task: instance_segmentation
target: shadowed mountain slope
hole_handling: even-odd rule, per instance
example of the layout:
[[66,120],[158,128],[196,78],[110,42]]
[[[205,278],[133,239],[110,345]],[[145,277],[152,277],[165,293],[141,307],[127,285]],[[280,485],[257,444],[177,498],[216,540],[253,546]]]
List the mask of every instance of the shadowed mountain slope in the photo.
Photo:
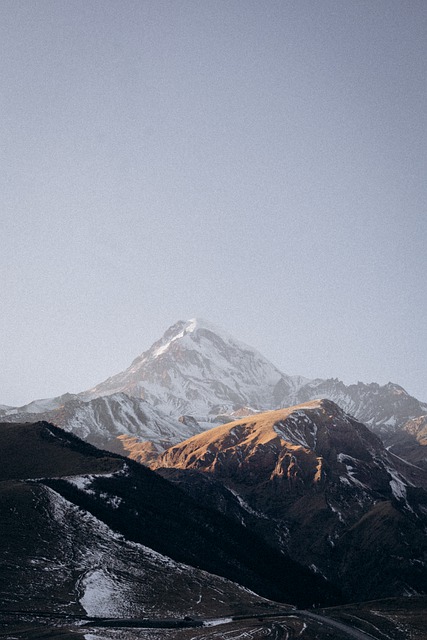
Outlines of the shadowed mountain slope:
[[[1,541],[5,582],[1,586],[2,593],[11,593],[16,602],[20,601],[21,585],[27,566],[40,567],[38,575],[43,580],[43,571],[49,566],[60,582],[66,576],[74,576],[75,583],[69,582],[67,588],[75,591],[74,602],[82,604],[95,597],[97,574],[91,563],[93,558],[105,590],[119,598],[121,579],[119,566],[125,567],[125,557],[115,553],[122,539],[125,549],[137,549],[142,575],[146,570],[152,591],[159,602],[165,596],[163,582],[158,580],[156,589],[144,560],[145,555],[159,565],[158,571],[168,571],[182,581],[182,575],[193,576],[195,583],[203,583],[204,590],[219,581],[225,598],[228,590],[238,599],[241,588],[234,584],[228,588],[229,581],[241,584],[267,597],[298,603],[325,602],[340,599],[336,591],[320,578],[270,547],[260,538],[232,520],[199,504],[176,486],[141,465],[116,455],[101,451],[48,423],[41,422],[36,424],[0,424],[0,439],[8,445],[0,448],[2,522],[8,522],[7,530]],[[110,540],[112,569],[105,569],[102,562],[96,560],[100,532]],[[82,554],[89,559],[82,569],[69,541],[76,536],[81,544]],[[126,577],[131,589],[138,589],[138,574]],[[200,570],[227,578],[202,577]],[[193,599],[198,600],[201,593],[194,587]],[[22,526],[27,519],[31,519],[31,527]],[[256,601],[256,596],[245,596],[246,600]],[[78,538],[80,529],[85,531],[83,538]],[[67,547],[61,555],[58,545]],[[71,531],[68,524],[75,522],[75,528]],[[61,529],[67,541],[61,540]],[[171,610],[176,605],[171,598]],[[49,532],[53,526],[52,539]],[[19,562],[13,559],[18,554]]]
[[79,438],[43,421],[32,424],[0,423],[0,480],[23,479],[33,479],[43,477],[57,477],[93,473],[105,474],[114,472],[122,468],[123,460],[83,442]]
[[395,452],[405,459],[427,471],[427,416],[422,416],[407,421],[388,438],[388,447],[390,451]]

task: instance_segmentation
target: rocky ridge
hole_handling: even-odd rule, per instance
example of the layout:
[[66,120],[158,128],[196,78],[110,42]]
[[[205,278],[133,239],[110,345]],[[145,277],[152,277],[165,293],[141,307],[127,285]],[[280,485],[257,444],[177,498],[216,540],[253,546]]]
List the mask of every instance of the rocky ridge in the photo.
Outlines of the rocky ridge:
[[175,445],[159,456],[151,466],[193,494],[200,493],[204,502],[223,510],[259,533],[271,544],[307,566],[314,568],[339,586],[347,594],[364,599],[426,591],[427,549],[425,531],[427,524],[427,493],[422,487],[426,479],[422,470],[400,460],[387,451],[377,436],[329,400],[309,402],[295,407],[263,413],[220,426]]
[[[178,420],[155,409],[144,400],[121,393],[116,393],[111,395],[87,400],[78,395],[67,394],[59,400],[55,399],[50,405],[45,400],[43,405],[32,403],[26,407],[11,410],[3,415],[3,419],[12,422],[33,422],[44,420],[59,426],[96,446],[118,453],[124,453],[134,441],[151,451],[158,452],[174,443],[200,432],[200,426],[184,424]],[[38,413],[33,411],[39,409]]]

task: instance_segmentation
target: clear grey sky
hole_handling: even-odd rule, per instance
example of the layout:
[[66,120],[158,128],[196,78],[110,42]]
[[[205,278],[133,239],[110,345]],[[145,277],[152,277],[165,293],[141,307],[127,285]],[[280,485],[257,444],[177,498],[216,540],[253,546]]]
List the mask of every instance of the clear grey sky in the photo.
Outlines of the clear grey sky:
[[421,400],[427,400],[426,305],[427,97],[427,1],[418,0],[0,0],[1,144],[0,234],[1,242],[0,404],[22,404],[36,398],[83,390],[124,368],[177,320],[203,316],[260,350],[287,374],[342,378],[345,382],[396,381]]

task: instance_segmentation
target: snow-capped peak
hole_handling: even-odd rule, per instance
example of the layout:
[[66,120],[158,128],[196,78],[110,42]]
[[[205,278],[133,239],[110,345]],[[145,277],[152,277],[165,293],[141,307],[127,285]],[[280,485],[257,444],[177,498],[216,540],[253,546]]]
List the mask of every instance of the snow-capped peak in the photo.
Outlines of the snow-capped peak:
[[196,334],[198,331],[203,330],[211,332],[220,337],[225,341],[232,341],[236,342],[231,336],[208,321],[198,318],[194,318],[187,321],[179,321],[167,330],[159,342],[163,344],[152,351],[152,355],[156,356],[160,355],[166,351],[174,341],[181,339],[185,336],[191,334]]
[[212,332],[223,337],[231,338],[223,329],[221,329],[212,323],[211,322],[201,318],[193,318],[185,322],[185,331],[190,333],[196,331],[200,329],[204,329]]
[[275,404],[274,393],[277,385],[290,390],[306,381],[286,376],[255,349],[235,339],[228,333],[205,320],[194,318],[187,321],[180,321],[171,326],[153,346],[135,359],[127,370],[109,379],[88,392],[89,398],[121,392],[142,398],[168,413],[178,416],[184,413],[200,416],[216,414],[246,406],[262,409]]
[[222,328],[202,318],[194,318],[186,321],[184,332],[187,333],[196,333],[201,330],[204,331],[208,331],[214,334],[225,342],[233,343],[243,349],[250,350],[264,358],[258,351],[251,346],[237,339],[225,330]]
[[259,357],[264,358],[257,350],[243,342],[235,338],[229,333],[207,320],[200,318],[193,318],[186,321],[179,321],[170,327],[165,333],[160,340],[155,343],[149,351],[142,354],[135,362],[143,358],[146,354],[150,354],[150,357],[158,357],[167,351],[173,342],[177,340],[181,340],[187,336],[190,338],[195,338],[202,332],[208,332],[216,337],[221,339],[224,343],[233,345],[243,350],[251,351]]
[[241,342],[209,321],[197,318],[184,321],[180,320],[169,328],[160,339],[134,360],[128,369],[114,376],[82,395],[88,399],[120,392],[145,400],[168,415],[177,417],[183,414],[189,414],[201,419],[225,413],[229,414],[244,407],[250,407],[256,411],[263,411],[297,404],[321,397],[335,401],[341,408],[372,427],[379,424],[396,426],[398,422],[426,413],[426,408],[397,385],[389,383],[385,386],[360,384],[347,386],[338,380],[309,380],[300,376],[289,376],[281,371],[255,349]]

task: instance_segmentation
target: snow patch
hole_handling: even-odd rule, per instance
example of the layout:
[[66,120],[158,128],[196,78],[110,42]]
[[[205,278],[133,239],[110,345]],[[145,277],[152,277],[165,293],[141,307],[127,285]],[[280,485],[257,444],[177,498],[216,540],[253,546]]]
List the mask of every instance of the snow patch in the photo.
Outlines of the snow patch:
[[319,575],[320,575],[326,579],[325,575],[322,572],[315,564],[310,564],[309,567],[313,572]]
[[117,591],[115,583],[106,573],[103,569],[96,569],[87,573],[82,579],[80,584],[84,591],[83,595],[79,601],[89,616],[101,616],[108,615],[112,608],[115,609],[123,603],[123,594]]
[[[342,513],[337,509],[329,502],[328,501],[328,505],[332,512],[337,514],[340,522],[344,522],[344,519]],[[339,479],[346,480],[347,480],[346,478],[342,478],[342,477]]]
[[365,490],[368,488],[364,485],[355,475],[354,470],[355,469],[354,464],[348,464],[348,461],[358,464],[358,461],[354,458],[346,454],[341,453],[337,455],[337,461],[345,465],[347,472],[347,477],[341,476],[340,477],[341,482],[348,484],[352,483],[357,486]]
[[233,618],[231,617],[227,617],[225,618],[220,618],[207,621],[203,622],[203,626],[207,627],[211,627],[226,624],[233,622]]
[[92,483],[95,476],[93,475],[85,475],[83,476],[77,476],[67,477],[63,479],[67,481],[75,486],[80,490],[84,490],[87,492],[88,488]]
[[392,478],[389,482],[392,492],[395,498],[399,500],[400,499],[406,501],[407,494],[406,490],[406,486],[396,471],[389,467],[386,467],[387,471]]
[[261,518],[268,519],[268,516],[260,512],[258,512],[251,508],[249,504],[235,491],[229,487],[226,488],[235,496],[238,501],[240,506],[246,511],[251,514]]

